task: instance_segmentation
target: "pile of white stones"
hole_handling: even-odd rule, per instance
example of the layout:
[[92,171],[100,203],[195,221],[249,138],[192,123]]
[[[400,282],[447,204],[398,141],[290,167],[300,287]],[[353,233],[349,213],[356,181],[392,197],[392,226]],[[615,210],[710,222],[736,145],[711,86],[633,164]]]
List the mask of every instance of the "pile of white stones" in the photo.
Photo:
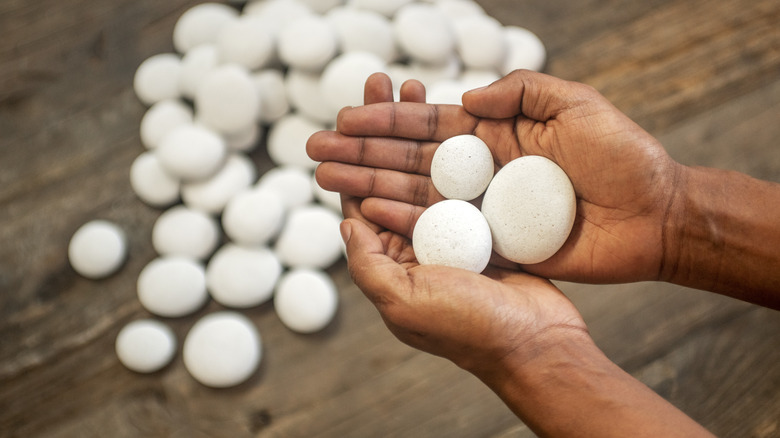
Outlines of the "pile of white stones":
[[[133,85],[138,99],[149,108],[141,120],[140,137],[145,149],[130,168],[131,185],[141,201],[164,210],[152,229],[152,243],[159,257],[150,262],[139,275],[137,287],[140,303],[151,313],[162,318],[182,317],[201,309],[210,298],[230,310],[209,314],[193,325],[183,344],[184,367],[201,383],[217,387],[235,386],[250,377],[261,360],[261,340],[254,323],[236,311],[272,301],[281,322],[296,332],[309,333],[321,330],[331,321],[337,309],[338,293],[326,270],[342,256],[338,226],[341,219],[338,194],[322,190],[312,178],[316,163],[306,155],[305,144],[311,133],[332,128],[340,107],[361,105],[365,79],[374,72],[385,72],[392,77],[396,93],[403,81],[414,78],[426,85],[428,102],[459,104],[463,92],[489,83],[517,68],[540,70],[545,61],[545,48],[533,33],[517,26],[503,26],[472,0],[259,0],[244,2],[199,4],[184,12],[172,30],[175,52],[153,55],[138,66]],[[107,221],[94,221],[84,225],[72,238],[69,253],[73,269],[90,278],[102,278],[118,270],[127,253],[123,231]],[[154,372],[169,363],[176,351],[176,339],[166,325],[151,318],[130,323],[119,333],[115,348],[122,363],[138,372]],[[248,155],[263,139],[275,167],[261,176]]]

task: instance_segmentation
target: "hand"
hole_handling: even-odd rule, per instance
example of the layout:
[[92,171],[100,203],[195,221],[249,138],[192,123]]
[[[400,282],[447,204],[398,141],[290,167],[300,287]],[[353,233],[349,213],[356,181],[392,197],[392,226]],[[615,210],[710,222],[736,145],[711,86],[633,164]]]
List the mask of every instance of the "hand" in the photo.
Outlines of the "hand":
[[[429,175],[431,159],[439,142],[456,135],[473,133],[489,144],[498,168],[523,155],[542,155],[556,162],[571,178],[577,197],[577,216],[571,235],[561,250],[545,262],[519,267],[528,272],[550,278],[587,282],[621,282],[659,279],[663,269],[665,216],[671,205],[674,185],[683,168],[668,156],[660,143],[619,111],[591,87],[528,71],[517,71],[487,87],[466,93],[463,98],[463,107],[450,105],[428,105],[417,102],[373,102],[369,105],[341,110],[338,121],[338,133],[324,133],[311,138],[308,150],[313,159],[324,162],[317,170],[317,179],[323,187],[367,199],[361,203],[360,212],[370,222],[409,237],[415,222],[424,208],[442,199],[432,186]],[[366,86],[390,87],[389,81],[373,76]]]

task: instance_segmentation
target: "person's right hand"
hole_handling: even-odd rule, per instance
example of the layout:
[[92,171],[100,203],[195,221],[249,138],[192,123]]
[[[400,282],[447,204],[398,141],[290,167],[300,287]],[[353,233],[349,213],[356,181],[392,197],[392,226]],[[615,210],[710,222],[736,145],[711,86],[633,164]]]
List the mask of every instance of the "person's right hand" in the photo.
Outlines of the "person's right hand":
[[430,162],[438,144],[449,137],[462,134],[475,134],[490,147],[498,169],[519,156],[542,155],[557,163],[569,176],[577,195],[577,215],[571,235],[558,253],[542,263],[519,266],[522,270],[545,277],[573,281],[600,283],[663,279],[665,248],[669,243],[663,228],[684,168],[668,156],[660,143],[622,113],[591,87],[528,71],[517,71],[486,87],[463,94],[463,106],[426,104],[414,102],[384,102],[341,110],[336,133],[318,133],[310,139],[308,148],[311,158],[322,162],[317,171],[318,181],[323,188],[366,199],[360,206],[362,215],[372,223],[410,237],[416,220],[426,207],[442,199],[429,180]]

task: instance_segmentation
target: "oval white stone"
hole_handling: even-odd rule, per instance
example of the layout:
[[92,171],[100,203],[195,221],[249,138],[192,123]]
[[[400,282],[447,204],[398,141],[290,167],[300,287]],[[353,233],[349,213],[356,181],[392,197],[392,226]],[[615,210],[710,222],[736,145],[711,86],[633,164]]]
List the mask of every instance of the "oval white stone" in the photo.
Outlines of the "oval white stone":
[[163,317],[179,317],[191,314],[203,306],[208,298],[205,277],[205,270],[201,264],[189,258],[174,256],[170,257],[158,257],[145,266],[139,275],[137,283],[137,290],[139,301],[150,312]]
[[334,57],[338,49],[338,42],[336,34],[330,23],[320,15],[307,15],[296,19],[281,29],[278,38],[277,46],[280,59],[286,64],[292,67],[312,71],[319,71]]
[[315,122],[299,114],[291,113],[278,120],[269,130],[267,141],[268,154],[276,164],[297,166],[307,169],[314,169],[317,163],[309,157],[306,151],[306,143],[311,135],[325,128],[323,124]]
[[291,210],[274,248],[283,264],[290,267],[301,267],[325,269],[337,261],[342,252],[342,240],[340,236],[339,227],[342,218],[330,209],[319,205],[308,205]]
[[257,188],[246,189],[235,196],[229,201],[225,208],[221,219],[224,231],[231,240],[236,243],[250,246],[267,244],[270,239],[277,235],[284,221],[286,209],[280,193],[270,188],[255,187]]
[[147,319],[132,321],[122,328],[118,334],[115,343],[115,350],[121,363],[130,370],[142,373],[151,373],[161,369],[171,362],[176,351],[177,342],[173,331],[166,325],[158,321]]
[[245,155],[240,153],[233,153],[228,158],[223,167],[211,177],[205,180],[182,184],[181,195],[184,204],[191,208],[214,214],[220,214],[227,203],[235,194],[252,185],[257,173],[254,163]]
[[325,67],[320,80],[320,91],[335,112],[346,106],[359,106],[363,104],[364,85],[368,77],[374,72],[386,72],[386,63],[378,56],[369,52],[348,52],[340,55],[334,59]]
[[465,66],[469,68],[484,69],[497,69],[505,59],[506,53],[506,43],[503,26],[494,18],[487,15],[477,14],[454,19],[454,27],[456,38],[457,50]]
[[501,74],[506,75],[517,69],[527,69],[535,71],[540,71],[544,66],[546,59],[546,50],[542,42],[537,35],[527,29],[516,26],[505,26],[504,31],[507,47],[507,52],[504,61],[499,69]]
[[205,127],[197,125],[182,125],[173,129],[163,137],[156,151],[157,156],[163,166],[172,176],[184,180],[201,180],[209,177],[222,167],[227,151],[225,140],[213,131]]
[[459,135],[448,139],[441,143],[434,153],[431,165],[431,179],[438,192],[446,198],[469,201],[481,195],[489,185],[494,173],[493,157],[489,148],[481,139],[473,135]]
[[269,124],[278,120],[290,111],[290,105],[285,88],[285,80],[284,75],[281,71],[274,69],[267,69],[256,72],[251,76],[257,88],[260,101],[262,106],[262,110],[259,114],[258,121]]
[[219,65],[219,55],[218,50],[215,44],[203,44],[193,48],[183,55],[181,62],[181,69],[179,86],[181,94],[186,98],[193,99],[197,89],[203,79],[208,73]]
[[274,308],[281,321],[291,330],[302,333],[312,333],[322,329],[334,318],[338,305],[338,292],[330,277],[322,271],[309,269],[297,269],[289,272],[280,279],[274,298]]
[[442,10],[430,4],[418,3],[412,3],[402,7],[395,16],[393,24],[395,37],[402,50],[415,60],[431,64],[443,64],[449,60],[455,49],[455,37],[450,18],[446,16]]
[[292,68],[287,71],[284,84],[291,106],[294,108],[302,115],[321,124],[335,124],[338,113],[328,102],[321,91],[320,84],[320,74]]
[[158,218],[152,228],[152,244],[158,254],[182,256],[199,260],[203,260],[209,256],[217,246],[220,235],[219,226],[216,220],[205,212],[194,210],[182,205],[178,205],[163,212]]
[[326,15],[326,19],[331,23],[339,39],[342,52],[364,51],[374,53],[386,62],[393,62],[398,56],[392,25],[389,19],[378,12],[347,7],[340,7],[332,10]]
[[281,195],[284,206],[287,210],[297,207],[303,206],[311,202],[314,196],[311,181],[312,176],[310,172],[302,168],[295,166],[281,166],[268,170],[259,180],[257,184],[257,188],[265,188],[273,190]]
[[253,70],[266,66],[274,57],[275,53],[274,39],[271,31],[264,26],[264,21],[256,16],[245,15],[225,25],[217,36],[216,43],[221,63],[236,63],[248,69]]
[[149,149],[153,149],[157,147],[163,137],[173,129],[179,126],[193,123],[193,111],[186,105],[178,99],[167,99],[155,103],[148,109],[142,118],[140,126],[140,135],[142,143]]
[[179,85],[179,80],[181,69],[181,61],[177,55],[169,53],[163,53],[149,57],[140,64],[134,76],[133,86],[137,97],[146,105],[151,105],[161,100],[177,98],[180,94]]
[[261,105],[255,84],[247,68],[234,64],[228,64],[216,68],[210,71],[199,85],[196,91],[194,98],[197,120],[207,126],[220,132],[230,133],[243,130],[256,121],[259,116]]
[[171,205],[179,199],[180,184],[178,179],[170,175],[161,164],[155,153],[149,151],[143,153],[136,158],[133,163],[130,170],[130,179],[131,187],[139,198],[144,202],[154,207],[166,207]]
[[173,44],[178,52],[184,53],[195,47],[204,44],[216,42],[217,36],[224,26],[237,19],[239,14],[237,10],[227,5],[213,2],[208,2],[191,7],[180,16],[173,28]]
[[269,249],[265,247],[243,247],[233,244],[226,244],[217,251],[210,260],[206,269],[206,277],[207,287],[214,300],[227,307],[246,308],[259,305],[270,299],[277,281],[282,271],[282,267],[276,255]]
[[498,254],[516,263],[531,264],[542,262],[556,253],[566,241],[572,228],[576,214],[576,196],[570,180],[561,168],[549,159],[539,156],[524,156],[511,161],[497,172],[485,193],[482,205],[482,211],[492,230],[494,249]]
[[103,220],[93,220],[82,225],[74,234],[69,243],[68,251],[69,261],[74,270],[83,276],[92,279],[97,279],[106,277],[117,271],[125,261],[127,254],[127,243],[125,233],[114,223]]

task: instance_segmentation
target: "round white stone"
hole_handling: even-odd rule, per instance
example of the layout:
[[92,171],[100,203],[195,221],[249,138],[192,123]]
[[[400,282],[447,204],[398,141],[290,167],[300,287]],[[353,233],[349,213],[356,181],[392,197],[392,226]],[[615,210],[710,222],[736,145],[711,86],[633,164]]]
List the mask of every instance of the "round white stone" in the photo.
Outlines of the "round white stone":
[[220,214],[227,203],[235,194],[252,185],[256,177],[256,168],[254,164],[247,156],[240,153],[233,153],[227,159],[224,166],[213,176],[205,180],[183,184],[181,188],[181,196],[184,204],[191,208],[214,214]]
[[485,142],[473,135],[459,135],[448,139],[441,143],[435,152],[431,164],[431,178],[434,186],[441,195],[449,199],[457,199],[468,201],[476,198],[482,194],[490,183],[494,173],[494,164],[492,154]]
[[505,26],[504,31],[507,47],[507,53],[504,61],[499,70],[502,75],[507,75],[517,69],[527,69],[535,71],[540,71],[544,66],[546,59],[546,50],[541,40],[532,32],[524,28],[516,26]]
[[193,123],[193,110],[178,99],[166,99],[155,103],[149,108],[141,119],[140,128],[140,136],[142,144],[149,149],[153,149],[157,147],[163,137],[173,129],[179,126]]
[[330,277],[322,271],[309,269],[297,269],[289,272],[283,276],[279,282],[274,298],[274,308],[279,318],[289,329],[301,333],[310,333],[318,331],[327,326],[334,317],[338,306],[338,292]]
[[256,121],[259,116],[261,106],[255,84],[248,70],[236,64],[231,64],[218,67],[210,71],[197,88],[194,101],[198,121],[218,131],[228,133],[243,130]]
[[177,98],[180,96],[179,85],[179,80],[181,69],[181,61],[177,55],[169,53],[163,53],[149,57],[140,64],[134,76],[133,86],[136,95],[143,104],[147,105],[151,105],[159,101]]
[[361,51],[370,52],[375,54],[388,63],[394,61],[398,56],[392,25],[388,18],[374,11],[357,9],[348,7],[342,7],[331,10],[325,18],[331,23],[338,37],[342,53]]
[[306,151],[306,143],[312,134],[325,129],[324,125],[311,120],[299,114],[291,113],[278,120],[269,130],[267,141],[267,147],[270,158],[278,165],[286,165],[297,166],[307,169],[314,169],[317,163],[309,157]]
[[270,299],[277,281],[282,271],[281,263],[275,254],[268,247],[244,247],[233,244],[226,244],[219,249],[210,260],[206,269],[206,277],[207,287],[214,300],[227,307],[240,308],[248,308],[262,304]]
[[294,166],[281,166],[272,169],[265,173],[259,180],[257,184],[257,188],[269,189],[275,191],[281,195],[282,201],[286,210],[305,205],[313,201],[313,190],[311,184],[312,174],[308,170]]
[[325,269],[337,261],[341,256],[342,244],[339,228],[341,217],[330,209],[319,205],[308,205],[301,207],[297,207],[289,212],[287,221],[282,230],[277,240],[274,248],[282,263],[287,266],[296,268],[301,267]]
[[363,9],[376,12],[388,17],[393,17],[403,6],[413,2],[415,0],[347,0],[347,5],[357,9]]
[[306,4],[297,0],[265,0],[263,1],[254,1],[247,4],[243,10],[244,15],[253,15],[259,17],[264,20],[266,26],[276,38],[283,28],[299,18],[313,14],[312,9]]
[[285,85],[291,106],[300,114],[307,118],[322,124],[335,124],[338,113],[328,102],[321,91],[320,84],[320,74],[314,73],[303,70],[292,68],[287,73],[285,80]]
[[344,0],[301,0],[303,4],[307,5],[313,11],[319,14],[325,14],[330,10],[337,7],[341,6],[344,2]]
[[193,99],[195,95],[196,91],[203,79],[208,73],[219,65],[219,55],[218,50],[215,44],[204,44],[193,48],[183,55],[181,62],[181,69],[179,86],[181,94],[186,98]]
[[501,65],[506,56],[507,47],[503,27],[495,18],[483,14],[463,17],[453,20],[456,39],[457,50],[465,66],[469,68],[482,69],[496,69]]
[[158,218],[152,228],[152,244],[157,253],[161,255],[181,256],[203,261],[215,250],[220,238],[220,232],[219,225],[213,217],[202,211],[194,210],[182,205],[178,205],[163,212]]
[[479,4],[472,0],[439,0],[434,4],[446,14],[449,18],[456,19],[476,15],[484,15],[486,14],[484,10]]
[[220,3],[209,2],[196,5],[184,12],[179,18],[173,28],[173,45],[179,53],[186,53],[191,49],[200,45],[215,42],[218,34],[226,25],[236,20],[239,12],[234,8]]
[[376,72],[386,72],[386,63],[375,54],[368,52],[350,52],[339,55],[325,67],[320,80],[320,89],[322,94],[333,109],[337,111],[346,106],[359,106],[363,104],[363,96],[365,83],[369,76]]
[[206,386],[222,388],[234,386],[247,380],[256,370],[261,360],[262,352],[261,337],[255,325],[244,315],[231,311],[223,311],[206,315],[194,324],[185,339],[183,347],[183,361],[186,369],[195,379]]
[[183,180],[196,181],[210,177],[222,167],[227,153],[225,142],[219,135],[210,129],[197,125],[182,125],[173,129],[163,137],[156,151],[157,156],[163,166],[172,176]]
[[438,202],[425,210],[420,216],[413,231],[413,247],[418,262],[422,265],[439,265],[464,269],[478,273],[482,272],[489,262],[492,250],[491,231],[486,220],[477,208],[468,202],[453,199]]
[[206,288],[205,271],[202,265],[198,262],[189,258],[176,256],[169,257],[158,257],[145,266],[139,275],[137,283],[137,290],[139,301],[149,312],[162,317],[181,317],[195,312],[205,304],[208,298],[208,293]]
[[125,261],[128,249],[125,233],[114,223],[103,220],[93,220],[82,225],[74,234],[69,243],[68,251],[69,261],[74,270],[82,276],[92,279],[105,278],[118,270]]
[[549,159],[539,156],[524,156],[511,161],[497,172],[485,193],[482,205],[482,212],[490,225],[493,237],[494,249],[498,254],[509,260],[523,264],[532,264],[542,262],[555,254],[565,242],[572,228],[576,214],[576,197],[571,183],[564,171]]
[[334,57],[338,50],[338,41],[334,29],[326,19],[318,15],[308,15],[297,19],[280,30],[277,46],[280,59],[287,65],[296,68],[312,71],[319,71]]
[[432,104],[438,104],[461,105],[463,93],[471,89],[466,84],[459,80],[443,80],[435,83],[427,88],[426,98],[426,102]]
[[132,321],[123,327],[118,334],[115,343],[115,350],[120,362],[130,370],[141,373],[151,373],[161,369],[171,362],[175,354],[177,342],[173,331],[166,325],[158,321],[147,319]]
[[179,198],[180,185],[179,180],[168,173],[161,164],[155,153],[148,151],[143,153],[136,158],[131,166],[130,173],[130,183],[132,188],[138,197],[144,202],[151,206],[159,208],[163,207],[167,207],[175,203]]
[[232,241],[238,244],[250,246],[264,245],[277,235],[284,222],[286,209],[281,195],[274,189],[255,187],[257,188],[246,189],[235,196],[227,203],[221,219],[224,232]]
[[265,27],[265,21],[255,16],[245,15],[231,22],[224,26],[217,36],[216,45],[218,50],[221,63],[233,63],[238,64],[250,70],[255,70],[269,64],[274,59],[275,43],[274,38],[270,30]]
[[290,104],[286,93],[285,84],[285,76],[281,71],[274,69],[267,69],[256,72],[251,76],[257,88],[262,109],[259,113],[258,121],[266,124],[270,124],[278,120],[290,111]]
[[451,21],[442,10],[430,4],[418,3],[413,3],[404,6],[397,12],[393,24],[395,37],[401,49],[413,59],[422,62],[430,64],[442,64],[447,62],[454,52],[456,43],[454,32]]

